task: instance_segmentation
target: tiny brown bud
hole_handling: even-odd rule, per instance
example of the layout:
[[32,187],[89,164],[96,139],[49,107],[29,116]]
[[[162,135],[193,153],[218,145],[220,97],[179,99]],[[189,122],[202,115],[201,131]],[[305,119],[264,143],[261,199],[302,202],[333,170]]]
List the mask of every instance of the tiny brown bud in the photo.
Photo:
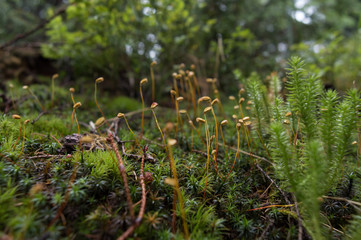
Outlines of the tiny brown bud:
[[184,98],[180,96],[181,97],[176,98],[177,101],[180,102],[184,100]]
[[228,124],[228,120],[224,120],[221,122],[221,126],[226,125]]
[[196,120],[196,122],[201,123],[205,123],[205,120],[203,118],[197,117]]
[[145,78],[141,80],[140,83],[141,86],[147,83],[149,81],[147,80],[149,79]]
[[147,184],[151,184],[153,181],[153,174],[150,172],[145,172],[144,175],[144,182]]
[[97,84],[103,82],[104,80],[104,78],[102,77],[100,77],[95,80],[95,81]]
[[21,119],[21,116],[16,114],[13,114],[12,117],[14,119]]
[[219,103],[219,99],[217,98],[215,99],[211,102],[211,104],[212,106],[217,103]]
[[59,75],[58,74],[54,74],[52,77],[52,79],[55,79],[59,77]]
[[158,107],[158,103],[154,102],[151,104],[151,109],[156,109],[154,108]]
[[98,127],[102,125],[103,123],[104,125],[105,119],[104,117],[99,117],[101,118],[97,119],[95,123],[96,127]]
[[123,113],[118,113],[117,116],[117,118],[122,118],[126,115]]
[[212,107],[207,107],[204,109],[204,113],[206,113],[212,110]]
[[81,105],[81,102],[77,102],[77,103],[73,105],[73,109],[77,109],[77,108],[81,107],[82,103]]

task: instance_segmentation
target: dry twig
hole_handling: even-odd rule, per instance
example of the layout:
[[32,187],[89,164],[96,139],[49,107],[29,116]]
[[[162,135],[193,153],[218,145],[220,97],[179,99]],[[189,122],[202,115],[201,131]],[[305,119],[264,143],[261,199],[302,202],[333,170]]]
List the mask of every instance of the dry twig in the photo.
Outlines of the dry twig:
[[132,219],[134,219],[134,215],[133,204],[131,197],[128,183],[124,165],[122,159],[120,155],[116,144],[114,141],[113,135],[110,131],[108,134],[108,137],[111,143],[111,145],[115,153],[118,160],[119,168],[120,171],[122,176],[125,188],[126,195],[128,206]]
[[140,176],[140,182],[142,190],[142,197],[140,210],[136,219],[133,225],[126,230],[118,239],[119,240],[125,240],[129,235],[133,233],[133,232],[140,224],[144,215],[146,202],[146,192],[144,178],[144,164],[146,152],[148,148],[146,145],[144,148],[143,155],[141,163]]

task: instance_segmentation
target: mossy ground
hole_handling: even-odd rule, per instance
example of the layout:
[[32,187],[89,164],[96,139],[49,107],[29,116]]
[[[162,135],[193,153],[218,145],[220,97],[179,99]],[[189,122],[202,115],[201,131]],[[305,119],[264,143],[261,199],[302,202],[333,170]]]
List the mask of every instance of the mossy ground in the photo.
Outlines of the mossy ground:
[[[26,119],[35,120],[42,110],[30,96],[22,94],[18,86],[14,86],[14,96],[26,98],[14,104],[16,109],[0,118],[0,234],[17,239],[114,239],[123,233],[132,223],[127,204],[124,186],[113,151],[82,151],[78,148],[70,155],[61,155],[59,151],[62,137],[77,132],[76,123],[70,130],[72,109],[71,97],[64,88],[57,87],[53,106],[50,102],[51,94],[48,86],[42,85],[30,86],[49,111],[38,119],[26,125],[25,142],[21,131],[19,142],[15,146],[19,133],[19,120],[11,119],[11,113],[21,113],[21,123]],[[235,162],[234,168],[230,171],[236,156],[237,136],[235,127],[223,126],[223,132],[227,146],[220,146],[216,163],[210,158],[208,178],[206,172],[207,159],[205,146],[183,117],[183,125],[175,133],[176,117],[174,110],[167,108],[157,108],[155,112],[167,138],[176,138],[177,144],[172,149],[185,209],[186,220],[192,239],[297,239],[297,216],[293,206],[281,206],[286,204],[284,198],[266,176],[255,167],[256,163],[264,169],[266,173],[273,177],[273,168],[269,163],[240,153]],[[156,159],[156,163],[146,162],[144,171],[152,173],[154,179],[146,184],[147,200],[143,221],[130,238],[137,239],[184,239],[180,209],[177,205],[176,231],[172,233],[173,187],[165,183],[165,179],[171,177],[169,161],[151,112],[147,110],[145,116],[144,137],[140,142],[140,146],[149,146],[148,152]],[[355,211],[352,206],[341,201],[327,200],[323,203],[322,209],[331,219],[330,225],[342,229]],[[141,103],[124,97],[112,98],[99,95],[100,103],[108,119],[115,117],[118,112],[127,112],[141,109]],[[139,212],[141,196],[141,187],[139,183],[140,159],[129,158],[124,155],[131,196],[135,205],[135,212]],[[79,121],[85,123],[94,122],[101,116],[89,94],[75,96],[76,101],[81,100],[84,106],[76,110]],[[334,195],[359,199],[360,174],[355,170],[352,175],[345,176]],[[134,142],[134,137],[129,131],[123,120],[119,120],[119,128],[116,134],[124,143],[126,153],[141,154]],[[141,111],[128,118],[131,127],[139,137],[141,121]],[[252,152],[268,158],[267,149],[260,141],[255,140]],[[224,108],[228,118],[238,110],[233,109],[233,102],[225,100]],[[250,146],[245,136],[240,137],[240,149],[248,151]],[[216,134],[213,119],[209,114],[208,119],[211,134]],[[98,129],[100,133],[106,135],[107,124]],[[215,107],[219,119],[223,119],[221,111]],[[90,131],[81,124],[81,132]],[[199,128],[205,138],[204,128],[201,124]],[[277,207],[260,208],[269,205],[282,205]],[[266,133],[263,137],[265,142],[270,137]],[[333,237],[338,237],[341,233],[333,232]],[[228,152],[228,159],[225,153],[226,148]]]

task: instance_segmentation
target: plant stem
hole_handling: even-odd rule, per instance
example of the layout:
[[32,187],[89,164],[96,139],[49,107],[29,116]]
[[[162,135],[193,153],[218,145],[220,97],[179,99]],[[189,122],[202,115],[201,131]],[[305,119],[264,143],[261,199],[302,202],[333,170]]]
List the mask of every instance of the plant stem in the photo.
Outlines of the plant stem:
[[130,193],[129,188],[129,187],[125,170],[125,167],[122,159],[120,155],[117,147],[114,141],[113,136],[111,132],[109,132],[108,134],[109,140],[110,138],[111,145],[115,153],[118,160],[119,167],[122,176],[125,189],[128,206],[131,217],[134,219],[134,215],[133,204]]
[[226,181],[229,176],[230,175],[232,171],[238,156],[239,152],[239,142],[240,144],[239,137],[239,131],[237,128],[237,149],[236,154],[234,160],[234,161],[231,168],[224,181]]
[[[146,191],[144,179],[144,165],[145,157],[147,149],[147,146],[145,146],[141,162],[140,175],[140,182],[142,190],[142,194],[141,205],[140,210],[136,219],[135,220],[134,224],[123,233],[117,240],[125,240],[129,235],[133,233],[135,229],[139,226],[143,218],[145,210],[146,202]],[[114,142],[113,143],[115,146]]]
[[142,104],[142,114],[141,129],[140,138],[141,140],[143,136],[144,120],[144,113],[145,105],[142,91],[142,87],[140,83],[140,93]]
[[98,103],[97,98],[97,82],[95,82],[95,89],[94,96],[95,102],[97,106],[97,107],[99,110],[101,114],[104,118],[105,122],[107,123],[108,127],[110,127],[110,125],[105,116]]
[[171,166],[172,171],[174,180],[175,180],[175,184],[174,188],[177,193],[179,201],[179,203],[181,214],[183,224],[183,228],[185,236],[185,239],[189,240],[189,232],[186,220],[186,217],[184,209],[184,205],[182,195],[180,189],[178,180],[177,173],[173,156],[172,151],[171,145],[168,143],[169,154]]

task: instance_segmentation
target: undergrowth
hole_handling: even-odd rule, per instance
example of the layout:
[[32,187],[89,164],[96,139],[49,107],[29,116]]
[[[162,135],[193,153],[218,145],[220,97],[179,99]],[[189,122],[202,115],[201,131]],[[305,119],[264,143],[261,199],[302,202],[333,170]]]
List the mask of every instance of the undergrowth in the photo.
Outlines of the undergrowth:
[[120,97],[113,100],[102,93],[99,77],[96,102],[89,102],[90,94],[80,95],[72,88],[69,95],[60,87],[53,89],[42,85],[29,86],[24,90],[18,85],[12,86],[13,98],[12,111],[0,117],[0,233],[4,238],[25,239],[124,239],[327,239],[359,239],[361,187],[360,160],[360,93],[356,88],[342,94],[332,90],[324,90],[317,76],[304,71],[304,61],[294,56],[289,62],[288,79],[282,82],[277,73],[273,73],[264,81],[255,73],[244,80],[238,96],[222,96],[217,88],[218,79],[207,79],[209,89],[199,89],[200,84],[193,71],[182,68],[173,76],[171,99],[151,104],[143,108],[140,102]]

